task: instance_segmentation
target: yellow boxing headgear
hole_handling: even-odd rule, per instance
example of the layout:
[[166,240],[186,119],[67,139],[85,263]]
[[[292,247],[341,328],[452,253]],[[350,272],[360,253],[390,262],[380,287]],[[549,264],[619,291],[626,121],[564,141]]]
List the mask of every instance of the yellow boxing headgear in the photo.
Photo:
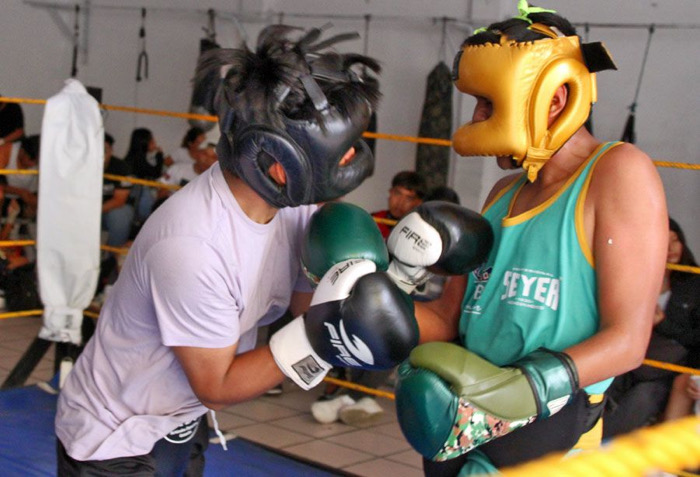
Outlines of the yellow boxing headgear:
[[[582,50],[577,36],[559,36],[548,26],[535,23],[529,28],[544,34],[550,38],[526,42],[516,42],[502,35],[500,42],[464,46],[455,61],[455,85],[461,92],[486,98],[492,102],[493,114],[486,120],[461,126],[452,137],[455,151],[462,156],[479,155],[510,156],[527,170],[529,181],[534,181],[540,168],[585,122],[589,114],[591,105],[597,98],[595,74],[591,72],[584,61]],[[566,83],[569,89],[567,104],[552,126],[548,127],[548,117],[551,101],[558,87]]]

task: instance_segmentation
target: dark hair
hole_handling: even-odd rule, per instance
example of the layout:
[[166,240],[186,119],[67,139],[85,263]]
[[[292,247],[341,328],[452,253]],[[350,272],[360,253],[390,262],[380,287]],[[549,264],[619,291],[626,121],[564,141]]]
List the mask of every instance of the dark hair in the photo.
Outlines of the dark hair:
[[445,201],[460,205],[460,198],[457,192],[453,189],[449,187],[445,186],[437,186],[430,191],[425,197],[425,201]]
[[148,151],[148,147],[153,137],[152,133],[149,129],[143,128],[135,128],[132,132],[128,151],[125,158],[128,162],[133,163],[134,160],[138,158],[144,158]]
[[181,147],[185,148],[189,147],[191,143],[193,143],[196,139],[198,137],[205,134],[205,132],[202,128],[196,127],[191,127],[186,133],[183,138],[181,143]]
[[40,135],[32,135],[21,138],[21,147],[28,156],[33,160],[38,161],[39,157],[40,143]]
[[[315,92],[313,100],[307,88],[320,90],[332,106],[345,116],[352,117],[357,110],[364,110],[369,103],[374,111],[380,96],[377,82],[359,81],[354,69],[360,68],[378,73],[381,69],[377,61],[364,55],[338,53],[333,47],[336,43],[356,38],[354,34],[339,34],[325,40],[320,40],[324,29],[314,28],[307,31],[287,25],[276,24],[265,27],[259,34],[254,52],[245,45],[235,49],[219,48],[207,51],[200,56],[195,76],[195,85],[208,82],[213,71],[217,81],[209,87],[222,89],[215,109],[220,118],[230,111],[238,118],[230,123],[231,132],[235,134],[237,130],[250,124],[263,124],[284,130],[286,118],[312,120],[324,129],[327,115],[319,110],[314,102],[320,98]],[[217,79],[223,67],[227,72],[223,79]],[[317,83],[314,87],[308,83],[312,79]]]
[[[468,45],[476,45],[490,43],[499,43],[503,35],[516,42],[528,42],[548,38],[546,35],[529,29],[530,23],[520,18],[511,18],[504,21],[494,23],[488,26],[487,29],[469,37],[463,42],[463,46]],[[527,17],[534,23],[539,23],[547,26],[554,27],[566,36],[572,36],[577,35],[575,27],[565,18],[557,14],[545,12],[539,13],[532,13]]]
[[402,187],[416,193],[416,196],[421,199],[425,197],[427,189],[427,184],[425,178],[415,171],[403,171],[396,174],[393,178],[391,183],[392,187]]
[[104,137],[104,141],[110,145],[111,146],[113,146],[115,141],[112,135],[108,133],[105,132]]
[[[678,264],[678,265],[697,266],[697,263],[692,252],[687,245],[686,238],[684,233],[677,221],[669,217],[669,230],[675,232],[683,248]],[[690,275],[689,273],[680,271],[672,270],[670,276],[671,286],[678,282],[687,279]]]

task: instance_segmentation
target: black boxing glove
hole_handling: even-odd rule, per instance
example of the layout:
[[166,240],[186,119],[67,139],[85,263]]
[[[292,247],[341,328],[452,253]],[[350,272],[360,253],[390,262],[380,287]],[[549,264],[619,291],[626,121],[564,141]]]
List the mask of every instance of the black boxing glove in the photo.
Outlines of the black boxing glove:
[[377,272],[375,262],[365,259],[351,259],[336,264],[324,275],[314,293],[310,307],[305,316],[297,318],[273,335],[270,341],[270,349],[277,364],[283,373],[304,389],[310,389],[319,383],[331,367],[336,366],[378,370],[391,368],[407,358],[411,350],[418,344],[419,332],[412,301],[393,281],[385,272]]
[[387,239],[388,250],[392,257],[388,272],[403,290],[410,293],[418,286],[427,281],[432,273],[443,275],[462,275],[468,273],[485,261],[492,247],[494,238],[490,224],[480,214],[450,202],[438,201],[428,201],[417,207],[398,222]]

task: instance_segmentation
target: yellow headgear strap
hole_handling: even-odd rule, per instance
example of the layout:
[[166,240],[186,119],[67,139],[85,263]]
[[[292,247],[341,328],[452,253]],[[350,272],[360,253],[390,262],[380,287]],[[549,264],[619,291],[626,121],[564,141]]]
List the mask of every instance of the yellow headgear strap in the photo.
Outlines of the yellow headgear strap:
[[[461,126],[454,135],[453,142],[456,152],[462,156],[481,155],[511,156],[527,170],[529,179],[533,182],[542,166],[585,122],[589,114],[591,104],[597,100],[595,74],[590,72],[584,63],[578,36],[559,36],[548,26],[535,23],[528,28],[545,34],[551,38],[519,43],[502,36],[500,42],[464,46],[458,58],[456,87],[464,93],[485,98],[493,102],[492,116],[486,120]],[[568,99],[564,109],[552,125],[548,125],[550,104],[557,88],[564,84],[568,85]]]

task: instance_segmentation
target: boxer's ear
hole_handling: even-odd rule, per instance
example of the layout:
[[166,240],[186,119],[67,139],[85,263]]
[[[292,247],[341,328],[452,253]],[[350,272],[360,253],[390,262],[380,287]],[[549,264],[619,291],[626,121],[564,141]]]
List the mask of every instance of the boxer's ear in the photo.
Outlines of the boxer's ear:
[[271,178],[281,186],[286,185],[287,181],[286,173],[280,162],[274,161],[268,170],[268,173]]

